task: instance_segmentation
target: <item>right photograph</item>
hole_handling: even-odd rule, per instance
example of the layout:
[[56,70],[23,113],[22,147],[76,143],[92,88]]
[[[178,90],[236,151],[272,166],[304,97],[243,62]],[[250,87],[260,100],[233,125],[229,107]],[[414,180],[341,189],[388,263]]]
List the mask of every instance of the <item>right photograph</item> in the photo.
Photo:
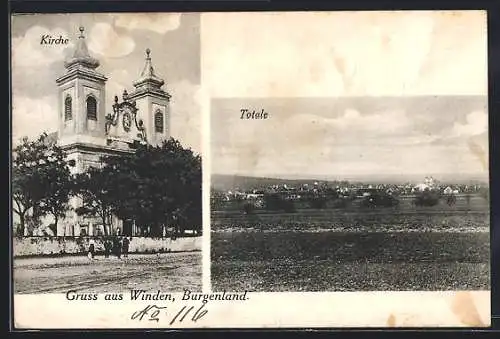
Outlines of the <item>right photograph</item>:
[[230,98],[212,99],[210,128],[211,142],[211,291],[289,292],[338,291],[411,291],[490,290],[489,178],[488,173],[488,118],[487,95],[423,95],[419,96],[373,96]]

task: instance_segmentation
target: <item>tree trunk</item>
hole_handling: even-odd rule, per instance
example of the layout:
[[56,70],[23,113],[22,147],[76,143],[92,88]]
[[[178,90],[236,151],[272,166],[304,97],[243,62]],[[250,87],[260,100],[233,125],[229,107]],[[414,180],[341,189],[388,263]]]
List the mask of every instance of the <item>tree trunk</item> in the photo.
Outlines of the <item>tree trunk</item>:
[[21,213],[19,213],[20,221],[20,226],[18,228],[18,235],[23,236],[24,236],[25,228],[25,212]]
[[152,232],[151,232],[154,237],[162,237],[162,230],[161,223],[159,222],[155,222],[153,225]]

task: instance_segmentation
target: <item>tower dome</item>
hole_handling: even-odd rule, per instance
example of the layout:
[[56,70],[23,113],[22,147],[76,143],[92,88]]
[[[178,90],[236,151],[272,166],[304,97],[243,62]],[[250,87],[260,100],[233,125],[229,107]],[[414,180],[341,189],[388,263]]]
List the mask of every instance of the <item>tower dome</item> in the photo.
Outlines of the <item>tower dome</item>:
[[138,80],[134,81],[133,84],[136,90],[135,91],[136,94],[147,92],[154,93],[160,96],[170,97],[161,87],[165,84],[165,81],[157,76],[153,67],[151,57],[151,51],[148,47],[145,52],[146,52],[145,64],[143,69]]
[[80,32],[73,55],[70,59],[65,62],[65,67],[69,69],[74,68],[80,66],[87,68],[93,69],[97,68],[100,64],[97,59],[92,57],[89,53],[84,34],[85,28],[80,26],[79,30]]

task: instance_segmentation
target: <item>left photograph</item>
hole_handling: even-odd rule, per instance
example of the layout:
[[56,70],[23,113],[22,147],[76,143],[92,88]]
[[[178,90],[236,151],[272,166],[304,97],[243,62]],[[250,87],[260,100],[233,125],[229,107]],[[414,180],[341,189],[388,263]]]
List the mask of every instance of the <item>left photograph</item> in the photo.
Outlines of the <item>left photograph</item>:
[[202,291],[202,177],[200,85],[200,19],[197,13],[145,13],[141,14],[43,14],[15,15],[11,17],[12,146],[11,162],[13,289],[15,294],[65,293],[69,291],[102,293],[132,290]]

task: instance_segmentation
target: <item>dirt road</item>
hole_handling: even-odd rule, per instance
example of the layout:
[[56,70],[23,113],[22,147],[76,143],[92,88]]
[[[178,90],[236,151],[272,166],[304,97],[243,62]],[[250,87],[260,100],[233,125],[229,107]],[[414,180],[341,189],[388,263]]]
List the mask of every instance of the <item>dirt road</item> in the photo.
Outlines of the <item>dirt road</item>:
[[126,291],[133,289],[159,290],[171,292],[181,291],[185,288],[195,291],[201,291],[202,279],[201,252],[185,252],[183,253],[147,254],[133,254],[126,258],[119,259],[115,257],[106,258],[99,256],[92,261],[85,256],[73,256],[50,258],[15,258],[13,263],[14,269],[14,293],[34,294],[39,293],[64,293],[71,290],[100,293]]

